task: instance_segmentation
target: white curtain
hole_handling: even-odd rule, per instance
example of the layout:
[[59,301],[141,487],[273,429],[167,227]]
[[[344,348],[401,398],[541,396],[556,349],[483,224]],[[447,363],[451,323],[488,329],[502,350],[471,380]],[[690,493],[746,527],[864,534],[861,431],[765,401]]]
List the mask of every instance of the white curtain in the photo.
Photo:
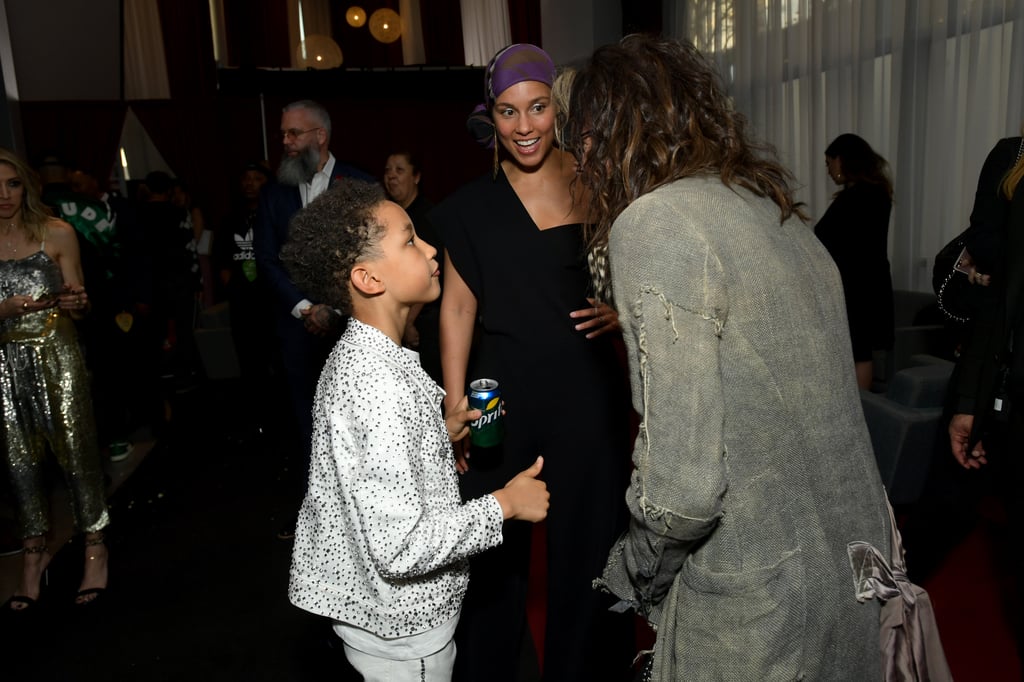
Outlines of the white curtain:
[[485,66],[496,52],[511,43],[511,36],[507,0],[461,0],[462,29],[466,64],[471,65]]
[[399,13],[401,17],[402,33],[401,37],[403,53],[403,64],[409,65],[425,64],[426,60],[420,11],[420,0],[400,0],[399,7]]
[[160,18],[156,0],[125,0],[124,5],[124,60],[125,98],[129,100],[140,99],[170,99],[170,92]]
[[209,7],[213,42],[214,58],[217,63],[218,67],[226,66],[228,57],[224,7],[223,0],[209,0]]
[[152,171],[163,171],[174,177],[176,173],[170,167],[131,108],[128,106],[120,138],[120,147],[124,154],[125,165],[123,169],[124,180],[141,179],[148,173]]
[[321,37],[332,42],[331,11],[329,0],[288,0],[289,40],[291,51],[292,67],[302,67],[302,58],[299,46],[303,41],[312,36]]
[[933,255],[966,225],[984,157],[999,138],[1020,134],[1024,116],[1024,0],[691,0],[687,2],[666,2],[665,34],[688,38],[717,62],[737,109],[749,117],[754,134],[775,146],[800,183],[800,198],[808,203],[813,219],[821,217],[835,189],[825,172],[823,149],[839,134],[851,131],[865,138],[890,164],[896,192],[889,248],[896,288],[930,290]]

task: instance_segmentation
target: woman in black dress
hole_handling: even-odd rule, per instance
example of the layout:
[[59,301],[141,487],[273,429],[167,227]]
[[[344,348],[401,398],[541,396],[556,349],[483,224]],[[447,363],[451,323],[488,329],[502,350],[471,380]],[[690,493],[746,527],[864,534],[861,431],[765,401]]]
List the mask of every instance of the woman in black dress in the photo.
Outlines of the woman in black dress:
[[815,228],[815,234],[827,249],[838,267],[843,284],[858,384],[861,388],[870,389],[873,377],[873,351],[891,349],[894,341],[894,304],[890,265],[887,257],[889,220],[892,204],[893,190],[885,159],[876,153],[864,139],[849,133],[838,136],[825,151],[826,163],[831,180],[842,187]]
[[[547,608],[543,662],[543,680],[601,680],[629,670],[633,621],[628,616],[610,614],[608,597],[591,589],[608,551],[626,522],[622,491],[628,469],[628,392],[612,340],[619,329],[615,310],[591,297],[582,237],[587,201],[569,188],[576,173],[573,157],[557,148],[551,88],[555,69],[547,54],[533,45],[512,45],[497,54],[486,71],[487,104],[474,119],[491,135],[478,135],[482,142],[497,140],[494,171],[463,187],[430,213],[446,247],[444,292],[441,307],[441,346],[447,410],[464,401],[470,380],[486,377],[499,381],[507,412],[503,445],[459,457],[462,493],[467,499],[492,490],[541,453],[545,458],[545,476],[553,505],[547,521]],[[515,680],[526,630],[525,607],[530,550],[530,526],[508,522],[502,546],[472,559],[471,580],[457,637],[456,680]],[[479,320],[479,342],[473,346],[474,331]]]

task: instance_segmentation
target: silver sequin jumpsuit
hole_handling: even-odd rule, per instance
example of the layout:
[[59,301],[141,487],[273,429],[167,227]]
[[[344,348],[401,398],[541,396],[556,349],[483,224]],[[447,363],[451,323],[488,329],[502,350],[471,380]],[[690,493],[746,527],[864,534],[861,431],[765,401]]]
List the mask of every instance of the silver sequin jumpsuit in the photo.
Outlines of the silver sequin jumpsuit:
[[[88,376],[78,344],[74,322],[55,307],[0,321],[0,430],[4,447],[4,460],[11,482],[22,536],[26,538],[45,534],[49,528],[47,491],[45,486],[44,465],[48,445],[64,474],[76,525],[83,532],[97,532],[109,522],[91,404]],[[0,301],[18,293],[36,297],[49,292],[58,293],[63,285],[59,267],[42,249],[19,260],[0,261]]]

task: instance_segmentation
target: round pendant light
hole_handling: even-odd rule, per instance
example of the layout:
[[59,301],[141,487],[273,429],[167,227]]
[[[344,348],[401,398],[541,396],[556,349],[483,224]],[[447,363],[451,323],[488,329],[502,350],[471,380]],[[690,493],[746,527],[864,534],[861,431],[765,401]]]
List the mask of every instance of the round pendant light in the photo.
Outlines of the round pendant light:
[[374,38],[380,42],[385,43],[392,43],[399,39],[401,35],[401,19],[396,11],[386,8],[376,10],[370,17],[369,22],[369,29]]
[[366,12],[360,6],[351,6],[346,13],[346,20],[349,25],[356,28],[361,27],[366,23]]
[[296,48],[295,61],[298,68],[328,69],[340,67],[343,62],[342,50],[334,40],[327,36],[316,34],[309,34],[304,41],[300,42]]

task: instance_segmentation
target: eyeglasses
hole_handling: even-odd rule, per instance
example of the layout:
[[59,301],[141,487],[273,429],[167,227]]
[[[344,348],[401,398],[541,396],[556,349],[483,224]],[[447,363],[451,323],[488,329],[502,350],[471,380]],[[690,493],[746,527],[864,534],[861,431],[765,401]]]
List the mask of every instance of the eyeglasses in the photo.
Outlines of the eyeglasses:
[[302,130],[293,128],[280,131],[284,140],[296,139],[307,133],[316,131],[322,129],[321,127],[315,127],[310,129]]

